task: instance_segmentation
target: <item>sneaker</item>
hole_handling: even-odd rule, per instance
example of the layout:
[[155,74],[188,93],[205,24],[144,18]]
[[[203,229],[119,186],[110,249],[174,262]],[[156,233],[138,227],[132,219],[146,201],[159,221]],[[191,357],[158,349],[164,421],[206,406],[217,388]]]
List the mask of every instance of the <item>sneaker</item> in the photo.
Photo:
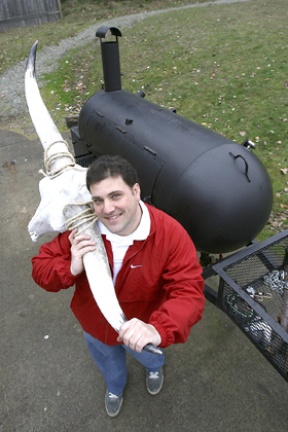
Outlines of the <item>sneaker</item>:
[[158,394],[162,388],[164,380],[163,368],[161,368],[157,371],[150,371],[146,370],[146,384],[147,390],[149,394],[154,395]]
[[122,394],[119,396],[115,395],[112,393],[108,391],[108,388],[105,395],[105,408],[108,415],[108,416],[112,417],[116,417],[119,413],[121,409],[123,402],[123,398]]

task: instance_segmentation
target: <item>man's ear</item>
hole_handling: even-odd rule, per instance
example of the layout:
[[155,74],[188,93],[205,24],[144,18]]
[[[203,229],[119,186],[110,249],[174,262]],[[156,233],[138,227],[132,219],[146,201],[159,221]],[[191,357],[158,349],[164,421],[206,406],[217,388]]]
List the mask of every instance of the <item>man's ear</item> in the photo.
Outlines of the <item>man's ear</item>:
[[137,183],[135,183],[132,189],[134,194],[135,194],[140,201],[141,198],[141,189],[139,184]]

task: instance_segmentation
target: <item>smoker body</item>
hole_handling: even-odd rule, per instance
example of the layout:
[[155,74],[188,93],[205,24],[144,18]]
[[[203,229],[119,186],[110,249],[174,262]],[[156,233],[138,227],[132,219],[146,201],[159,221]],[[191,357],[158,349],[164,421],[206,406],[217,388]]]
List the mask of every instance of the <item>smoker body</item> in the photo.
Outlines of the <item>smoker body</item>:
[[[182,224],[193,240],[199,252],[212,253],[221,253],[234,251],[251,243],[263,228],[268,220],[272,206],[272,186],[266,170],[259,159],[244,145],[237,144],[212,131],[169,110],[150,102],[139,96],[121,89],[121,80],[118,39],[121,34],[120,30],[114,27],[101,26],[95,34],[100,38],[105,89],[91,96],[83,106],[79,116],[76,141],[73,146],[77,155],[77,143],[84,152],[92,154],[96,157],[103,154],[116,154],[128,159],[137,170],[143,198],[172,216]],[[115,36],[115,40],[111,40],[111,36]]]
[[222,253],[236,250],[250,243],[262,229],[268,220],[272,205],[272,189],[270,180],[266,170],[258,158],[246,147],[235,143],[214,132],[129,92],[121,90],[111,92],[101,91],[92,96],[84,105],[79,116],[79,133],[88,150],[96,156],[103,154],[118,154],[129,160],[138,171],[143,197],[178,220],[185,228],[195,243],[198,251],[210,253]]

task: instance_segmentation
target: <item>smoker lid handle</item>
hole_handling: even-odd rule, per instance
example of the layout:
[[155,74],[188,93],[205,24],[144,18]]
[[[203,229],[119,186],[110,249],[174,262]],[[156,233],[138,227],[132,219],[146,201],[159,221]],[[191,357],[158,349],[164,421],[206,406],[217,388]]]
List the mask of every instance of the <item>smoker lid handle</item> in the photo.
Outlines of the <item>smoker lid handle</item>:
[[245,174],[248,181],[249,182],[251,182],[251,180],[248,174],[249,167],[248,163],[244,157],[240,154],[236,155],[232,155],[234,154],[231,152],[228,153],[233,157],[234,157],[234,159],[240,158],[244,161],[245,167]]

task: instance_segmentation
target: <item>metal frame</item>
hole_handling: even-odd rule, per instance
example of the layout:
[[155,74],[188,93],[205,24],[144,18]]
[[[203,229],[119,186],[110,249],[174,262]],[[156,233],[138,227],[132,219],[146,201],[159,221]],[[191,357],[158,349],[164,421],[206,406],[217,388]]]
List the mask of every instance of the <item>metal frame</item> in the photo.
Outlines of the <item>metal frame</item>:
[[[262,308],[260,304],[256,301],[246,292],[229,276],[225,270],[244,259],[246,259],[253,255],[257,254],[269,271],[277,268],[280,265],[273,262],[273,259],[265,249],[270,246],[288,236],[288,229],[262,242],[253,244],[223,259],[215,264],[211,264],[205,267],[203,271],[203,276],[205,280],[205,296],[207,299],[229,316],[229,317],[240,329],[282,376],[288,381],[288,374],[283,371],[268,353],[259,348],[259,344],[247,333],[234,316],[229,314],[222,306],[223,292],[225,284],[232,288],[236,295],[243,299],[272,329],[282,339],[285,344],[288,344],[288,333]],[[218,291],[209,286],[206,281],[210,276],[219,276],[219,280]]]

